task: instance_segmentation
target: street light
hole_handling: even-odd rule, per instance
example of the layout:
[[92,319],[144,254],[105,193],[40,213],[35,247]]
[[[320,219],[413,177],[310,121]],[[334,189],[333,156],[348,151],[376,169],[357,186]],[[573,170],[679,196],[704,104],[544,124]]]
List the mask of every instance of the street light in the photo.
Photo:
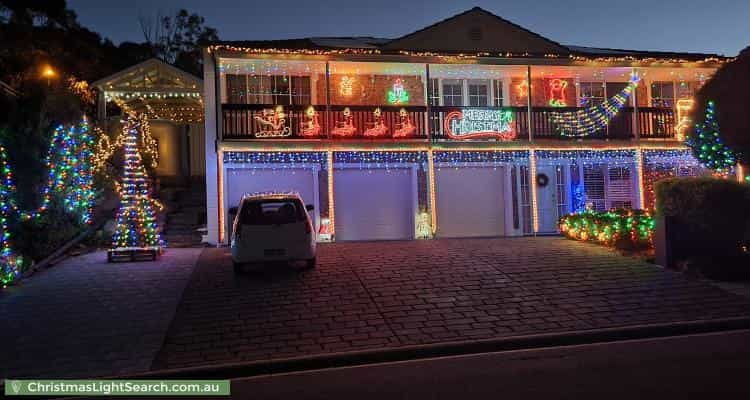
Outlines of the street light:
[[52,81],[50,80],[56,76],[56,72],[55,71],[51,66],[48,65],[43,69],[42,76],[46,78],[49,86],[51,82]]

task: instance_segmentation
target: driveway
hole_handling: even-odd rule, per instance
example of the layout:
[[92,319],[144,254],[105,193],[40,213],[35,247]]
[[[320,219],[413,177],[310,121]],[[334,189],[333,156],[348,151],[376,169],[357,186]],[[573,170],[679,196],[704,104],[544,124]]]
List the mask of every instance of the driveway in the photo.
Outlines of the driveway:
[[38,273],[14,286],[0,290],[0,341],[3,345],[0,355],[0,378],[82,378],[134,373],[148,371],[163,342],[181,295],[188,282],[201,249],[168,249],[158,262],[125,263],[113,264],[107,263],[106,252],[100,251],[68,259],[50,269]]
[[320,245],[317,270],[295,271],[283,268],[247,275],[234,275],[227,249],[206,249],[201,255],[153,368],[172,368],[379,348],[482,339],[665,322],[686,321],[750,315],[750,300],[726,292],[707,283],[620,255],[608,249],[590,244],[549,237],[530,238],[466,239],[396,242],[357,242]]

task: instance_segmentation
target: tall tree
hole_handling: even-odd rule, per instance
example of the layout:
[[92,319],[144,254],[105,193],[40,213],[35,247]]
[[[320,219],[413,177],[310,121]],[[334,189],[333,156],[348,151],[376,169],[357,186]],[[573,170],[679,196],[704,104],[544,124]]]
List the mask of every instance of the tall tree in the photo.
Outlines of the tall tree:
[[202,75],[202,68],[201,45],[207,42],[218,40],[218,35],[216,29],[206,26],[204,18],[196,13],[190,14],[187,10],[181,9],[173,16],[165,16],[158,13],[155,18],[141,17],[139,22],[146,42],[150,44],[156,56],[162,60],[198,76]]

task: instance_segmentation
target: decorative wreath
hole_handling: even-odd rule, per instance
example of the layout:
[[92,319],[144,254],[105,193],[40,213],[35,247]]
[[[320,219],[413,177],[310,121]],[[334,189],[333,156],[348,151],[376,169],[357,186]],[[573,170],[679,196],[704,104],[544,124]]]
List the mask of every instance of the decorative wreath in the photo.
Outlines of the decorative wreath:
[[547,175],[543,173],[539,173],[536,177],[536,181],[538,186],[541,187],[545,187],[549,184],[549,179]]

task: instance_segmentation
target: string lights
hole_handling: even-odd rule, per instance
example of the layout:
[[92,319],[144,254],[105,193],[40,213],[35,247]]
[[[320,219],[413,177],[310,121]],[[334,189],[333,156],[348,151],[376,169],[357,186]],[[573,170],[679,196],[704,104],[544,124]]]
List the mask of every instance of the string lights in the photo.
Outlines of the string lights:
[[630,82],[622,91],[600,104],[594,105],[577,111],[555,112],[551,112],[550,117],[551,121],[557,126],[561,135],[568,137],[583,137],[588,136],[606,127],[609,123],[627,103],[630,96],[637,86],[639,78],[634,75]]
[[737,159],[733,151],[721,141],[719,127],[715,112],[715,103],[712,101],[708,101],[703,123],[696,125],[694,134],[689,137],[686,143],[693,151],[694,155],[708,168],[722,174],[728,173],[737,163]]
[[108,254],[110,260],[121,255],[127,255],[131,258],[133,254],[143,252],[152,255],[155,259],[164,244],[160,236],[159,228],[156,219],[156,210],[161,208],[160,204],[151,197],[151,192],[149,181],[138,146],[140,132],[147,131],[148,120],[142,115],[138,117],[129,116],[123,126],[124,138],[124,168],[122,181],[119,186],[120,205],[116,218],[117,227],[112,240],[112,248]]
[[4,147],[0,147],[0,167],[2,170],[2,182],[0,182],[0,283],[4,286],[14,281],[20,276],[21,268],[23,264],[23,258],[15,255],[10,245],[11,235],[9,226],[15,189],[12,172],[7,161],[7,154]]
[[624,210],[620,209],[603,212],[587,211],[566,215],[560,219],[559,230],[565,236],[571,239],[585,241],[591,241],[608,246],[628,247],[637,249],[653,247],[653,237],[655,222],[653,218],[647,211],[635,210]]

